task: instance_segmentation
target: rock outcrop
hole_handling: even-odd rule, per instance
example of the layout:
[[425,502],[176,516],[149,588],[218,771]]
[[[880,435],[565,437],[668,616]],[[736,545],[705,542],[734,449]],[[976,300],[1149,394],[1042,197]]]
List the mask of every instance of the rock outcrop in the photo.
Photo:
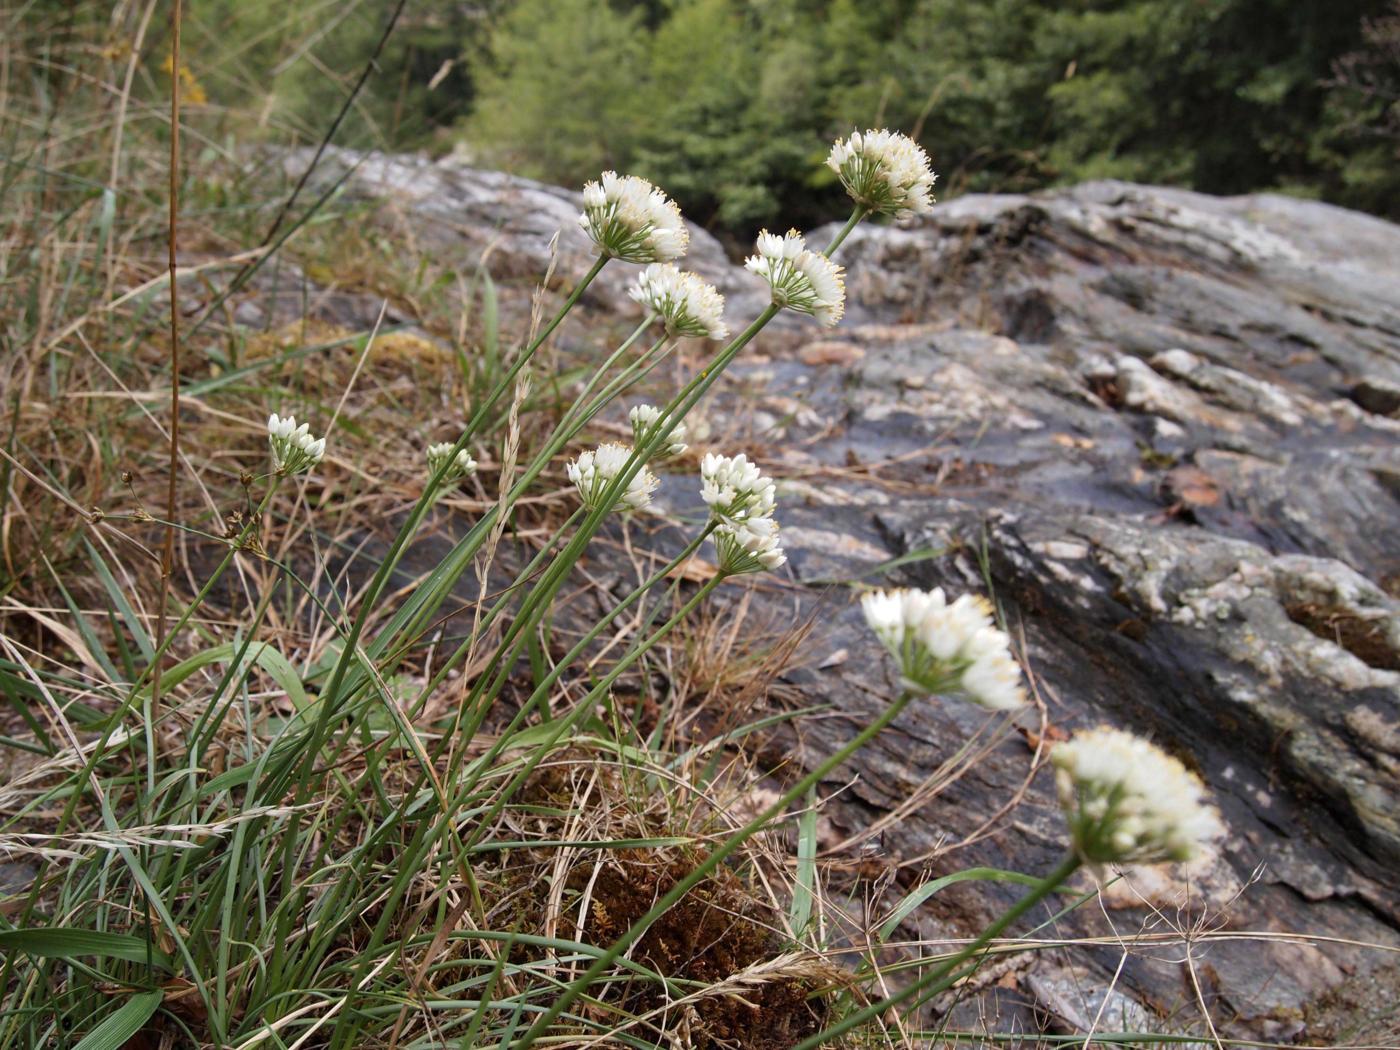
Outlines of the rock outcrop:
[[[1156,1023],[1164,1030],[1200,1033],[1203,1006],[1222,1034],[1316,1042],[1312,1009],[1339,986],[1373,972],[1384,954],[1362,945],[1400,943],[1400,376],[1400,227],[1324,205],[1269,195],[1230,199],[1108,182],[1030,196],[962,196],[912,228],[863,226],[847,241],[848,321],[832,333],[793,323],[759,337],[707,411],[709,430],[730,435],[780,478],[790,583],[761,584],[757,594],[776,620],[811,621],[815,658],[786,677],[807,704],[830,704],[831,714],[774,736],[767,749],[810,763],[851,737],[896,687],[843,582],[870,582],[883,560],[906,556],[888,580],[992,592],[1023,649],[1042,715],[951,776],[958,749],[983,719],[954,703],[917,703],[855,763],[859,779],[832,781],[823,840],[835,865],[878,842],[886,875],[902,886],[974,863],[1036,871],[1052,865],[1064,839],[1047,775],[1032,766],[1054,734],[1103,721],[1129,726],[1197,762],[1231,825],[1221,856],[1184,872],[1131,871],[1094,905],[1059,921],[1059,936],[1104,932],[1106,916],[1122,943],[1014,962],[989,975],[981,1007],[945,1003],[953,1029],[978,1009],[984,1023],[1076,1032],[1112,999],[1110,1030]],[[444,162],[371,157],[347,181],[350,192],[380,197],[440,250],[475,256],[489,243],[491,266],[534,277],[546,268],[552,235],[562,228],[560,272],[574,275],[586,265],[574,194]],[[990,882],[940,893],[910,919],[910,929],[934,938],[967,935],[1015,894]],[[690,260],[728,294],[736,322],[763,301],[758,287],[699,229]],[[1154,947],[1153,936],[1177,921],[1242,936],[1203,941],[1191,957]],[[628,311],[621,268],[597,289],[598,304]],[[688,483],[662,489],[672,506],[694,501]],[[1244,930],[1336,939],[1246,937]]]

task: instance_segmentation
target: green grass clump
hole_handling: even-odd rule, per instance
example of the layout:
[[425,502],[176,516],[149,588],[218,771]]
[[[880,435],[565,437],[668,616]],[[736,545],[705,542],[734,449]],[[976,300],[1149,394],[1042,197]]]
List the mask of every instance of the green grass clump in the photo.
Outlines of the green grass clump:
[[[811,712],[749,714],[801,652],[809,626],[755,624],[733,578],[781,566],[772,482],[745,461],[685,446],[684,421],[780,308],[776,301],[727,342],[717,318],[680,317],[717,308],[704,283],[653,270],[645,320],[628,333],[580,303],[609,253],[578,279],[548,272],[527,311],[499,289],[488,268],[413,257],[363,207],[274,177],[275,155],[243,152],[211,133],[225,122],[169,40],[167,73],[143,51],[153,7],[104,18],[83,7],[19,28],[8,12],[0,101],[4,430],[0,548],[0,848],[8,859],[0,897],[0,1047],[318,1047],[741,1046],[879,1045],[921,1028],[919,1008],[976,974],[989,953],[1042,947],[997,939],[1079,867],[1074,854],[1046,878],[975,868],[904,889],[862,867],[853,883],[821,852],[817,787],[913,702],[917,680],[836,753],[774,789],[745,748]],[[795,238],[760,238],[756,270],[784,304],[835,324],[845,297],[834,255],[868,209],[861,203],[823,253]],[[901,925],[943,887],[970,880],[1010,881],[1031,891],[967,944],[898,944]],[[673,258],[672,209],[635,182],[616,200],[607,177],[584,192],[592,219],[642,261]],[[649,534],[619,508],[646,506],[656,471],[689,474],[699,465],[707,514]],[[352,331],[319,318],[311,300],[327,286],[402,310],[415,323]],[[994,717],[901,810],[933,800],[1009,728]],[[986,634],[919,666],[967,695]],[[617,537],[635,567],[628,587],[597,584],[584,560]],[[598,335],[565,366],[551,358],[551,335],[584,319]],[[164,106],[175,89],[195,108],[173,150]],[[985,602],[954,605],[1001,642]],[[645,390],[664,406],[629,419],[625,407]],[[899,211],[909,187],[880,187],[880,208]],[[290,424],[268,437],[269,413],[309,426],[302,442]],[[721,348],[681,346],[678,332],[711,334]],[[258,328],[234,321],[243,304],[266,306]],[[906,661],[921,639],[890,645]],[[304,306],[278,313],[291,288]]]

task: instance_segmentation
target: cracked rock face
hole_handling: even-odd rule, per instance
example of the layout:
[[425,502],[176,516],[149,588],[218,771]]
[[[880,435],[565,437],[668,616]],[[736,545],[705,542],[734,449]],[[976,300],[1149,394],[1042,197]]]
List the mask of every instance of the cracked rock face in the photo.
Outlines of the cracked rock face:
[[[886,497],[840,513],[857,534],[871,517],[890,554],[964,547],[906,569],[908,582],[981,591],[986,574],[1025,650],[1052,724],[1065,729],[1107,721],[1144,733],[1194,761],[1220,801],[1232,831],[1220,858],[1189,871],[1134,872],[1102,897],[1120,923],[1148,903],[1173,908],[1188,877],[1198,904],[1231,927],[1286,931],[1353,930],[1358,939],[1395,944],[1400,912],[1400,433],[1392,391],[1400,378],[1400,228],[1330,207],[1269,196],[1226,200],[1106,182],[1032,197],[961,197],[914,229],[860,228],[845,258],[851,292],[850,363],[813,367],[769,342],[769,390],[796,398],[821,419],[822,432],[788,428],[804,462],[870,465],[857,485]],[[1146,954],[1128,961],[1116,987],[1161,1016],[1197,1017],[1203,1001],[1227,1029],[1280,1039],[1307,1039],[1310,1003],[1381,959],[1362,950],[1259,943],[1218,946],[1199,992],[1184,993],[1182,964]],[[931,841],[967,839],[1016,785],[1028,758],[1009,744],[920,814],[887,830],[883,845],[897,857],[927,856]],[[973,860],[1024,868],[1051,864],[1060,839],[1047,778],[1041,777],[995,844],[979,839],[931,869],[937,874]],[[867,781],[845,796],[851,826],[877,817],[947,759],[953,745],[897,749],[863,759]],[[1063,983],[1035,973],[1016,987],[1036,1009],[1063,1016],[1103,1001],[1102,989],[1066,1007]],[[963,740],[968,715],[947,705],[919,712],[921,738]],[[817,725],[804,741],[818,754],[851,735],[830,722]],[[809,685],[835,706],[853,706],[851,685],[827,678]],[[860,646],[859,617],[845,613],[840,645]],[[963,899],[974,915],[1003,899],[989,891]],[[925,935],[961,916],[923,917]],[[810,508],[781,506],[783,518],[801,520]]]
[[[1377,970],[1382,955],[1359,944],[1400,944],[1400,363],[1400,227],[1324,205],[1269,195],[1227,199],[1106,181],[1038,195],[958,197],[911,228],[861,226],[847,242],[848,322],[832,332],[801,322],[766,331],[741,357],[693,433],[726,434],[725,452],[747,451],[780,480],[779,514],[790,559],[783,582],[759,581],[751,602],[785,623],[813,621],[813,661],[787,674],[786,687],[831,712],[794,730],[779,727],[761,754],[812,765],[855,734],[899,687],[842,581],[869,581],[882,560],[913,554],[883,581],[993,593],[1025,657],[1044,711],[1021,718],[1029,733],[989,741],[975,765],[948,779],[946,766],[985,719],[964,704],[920,700],[829,786],[823,838],[835,871],[866,837],[881,846],[897,896],[928,878],[977,864],[1039,872],[1056,863],[1065,839],[1039,743],[1100,721],[1129,727],[1192,761],[1215,793],[1231,831],[1221,854],[1185,868],[1133,871],[1055,927],[1063,937],[1114,934],[1106,946],[995,964],[977,996],[935,1004],[953,1029],[963,1020],[1013,1030],[1076,1031],[1098,1014],[1199,1035],[1204,1004],[1222,1035],[1313,1042],[1332,1034],[1313,1023],[1316,1004]],[[573,279],[588,265],[572,193],[443,162],[373,156],[352,178],[352,192],[375,195],[442,250],[472,257],[493,237],[500,266],[540,274],[559,228],[562,277]],[[1016,896],[1002,883],[951,886],[909,916],[906,932],[936,939],[969,935]],[[697,229],[689,262],[731,297],[730,327],[744,324],[762,302],[761,288]],[[1166,917],[1240,935],[1199,945],[1188,966],[1179,948],[1152,947]],[[633,313],[622,291],[634,270],[619,267],[598,289],[600,304]],[[692,479],[668,478],[661,503],[693,506]],[[1322,934],[1339,940],[1313,944],[1248,936],[1249,931]]]

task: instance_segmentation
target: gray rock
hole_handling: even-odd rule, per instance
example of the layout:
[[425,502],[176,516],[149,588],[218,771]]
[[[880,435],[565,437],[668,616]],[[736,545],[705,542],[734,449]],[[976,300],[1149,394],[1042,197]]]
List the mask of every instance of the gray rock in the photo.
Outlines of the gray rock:
[[[549,266],[557,234],[556,280],[570,284],[589,268],[597,252],[576,222],[581,210],[581,193],[471,166],[451,155],[437,160],[415,155],[365,154],[331,148],[316,168],[310,184],[321,189],[342,178],[344,194],[377,202],[385,219],[407,224],[422,248],[446,254],[469,273],[482,263],[497,279],[537,282]],[[762,308],[761,282],[731,265],[718,241],[704,229],[689,223],[691,238],[684,265],[708,278],[730,301],[731,308],[751,314]],[[638,267],[616,263],[607,267],[590,289],[590,296],[599,304],[640,321],[642,311],[626,296]],[[284,153],[282,163],[289,177],[298,178],[312,158],[313,150],[305,149]]]
[[[1217,867],[1193,874],[1204,915],[1220,907],[1234,926],[1278,930],[1350,928],[1362,942],[1397,943],[1400,854],[1400,529],[1400,438],[1386,393],[1400,376],[1400,229],[1366,217],[1275,196],[1229,200],[1120,184],[1095,184],[1033,197],[965,197],[941,206],[919,228],[860,228],[845,255],[859,361],[843,368],[783,364],[768,389],[800,392],[822,423],[807,456],[825,465],[898,459],[882,476],[886,498],[867,504],[893,554],[963,547],[955,554],[909,567],[906,581],[993,592],[1020,634],[1054,725],[1126,724],[1195,761],[1223,805],[1232,833]],[[1200,993],[1224,1027],[1272,1039],[1307,1038],[1307,1008],[1350,973],[1383,961],[1375,951],[1256,942],[1213,948]],[[952,705],[929,705],[854,763],[861,776],[831,819],[851,831],[875,823],[918,789],[978,720]],[[883,843],[907,876],[978,827],[1024,776],[1028,756],[1009,745],[995,752],[964,785],[884,830]],[[1043,778],[994,847],[977,840],[933,868],[935,874],[974,861],[1028,868],[1051,865],[1061,834]],[[1161,1016],[1200,1012],[1178,962],[1136,960],[1125,968],[1120,988]],[[852,658],[837,678],[799,678],[804,689],[859,718],[870,710],[868,663]],[[912,928],[927,935],[970,927],[1008,898],[986,889],[923,915]],[[827,754],[853,731],[830,719],[802,734],[811,755]],[[830,643],[859,653],[862,626],[847,612]],[[1054,982],[1033,971],[1023,984],[1041,999],[1057,997]],[[1134,873],[1135,888],[1183,886]],[[782,519],[800,524],[810,508],[785,505]],[[1142,903],[1116,897],[1123,922]]]
[[[1106,722],[1129,726],[1194,761],[1220,803],[1231,832],[1219,856],[1185,870],[1135,870],[1057,927],[1066,938],[1103,933],[1106,915],[1129,951],[1087,948],[1001,976],[1020,988],[1015,1021],[1077,1029],[1104,1007],[1116,1017],[1194,1019],[1165,1029],[1199,1035],[1203,1002],[1223,1035],[1306,1041],[1311,1006],[1382,961],[1366,944],[1400,944],[1400,420],[1400,227],[1324,205],[1268,195],[1226,199],[1104,181],[1039,195],[962,196],[911,228],[861,226],[847,242],[848,323],[832,338],[804,321],[765,332],[740,359],[708,411],[711,433],[728,435],[778,476],[793,587],[756,587],[749,612],[816,626],[807,644],[824,657],[787,673],[782,688],[832,712],[754,744],[788,776],[848,741],[899,688],[842,582],[882,580],[871,572],[888,557],[923,553],[886,580],[993,593],[1024,652],[1044,714],[1022,718],[1030,743],[1007,736],[947,784],[939,773],[985,719],[964,704],[919,700],[829,785],[825,840],[841,863],[868,834],[882,845],[897,891],[974,863],[1036,872],[1054,865],[1065,839],[1047,776],[1034,770],[1036,734]],[[558,230],[561,273],[588,265],[573,193],[445,161],[334,153],[319,180],[353,168],[348,192],[380,200],[385,222],[405,223],[423,243],[472,265],[490,245],[492,272],[537,279]],[[909,918],[907,933],[938,938],[971,934],[1017,894],[1002,883],[975,883],[940,892]],[[1213,929],[1327,933],[1335,942],[1213,939],[1192,956],[1134,945],[1132,934],[1164,920]],[[690,262],[730,296],[733,327],[762,304],[756,286],[704,231],[694,230]],[[595,303],[633,316],[621,267],[598,286]],[[667,504],[684,507],[686,486],[666,484]],[[307,156],[292,154],[286,167],[298,175]]]

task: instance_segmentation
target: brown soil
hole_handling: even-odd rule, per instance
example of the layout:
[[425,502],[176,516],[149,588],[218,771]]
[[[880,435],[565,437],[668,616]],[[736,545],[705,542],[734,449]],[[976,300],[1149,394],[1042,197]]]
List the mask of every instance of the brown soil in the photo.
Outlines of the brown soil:
[[1318,636],[1339,645],[1371,667],[1382,670],[1400,670],[1400,656],[1383,631],[1381,621],[1361,617],[1347,610],[1304,602],[1295,602],[1285,607],[1289,617]]

